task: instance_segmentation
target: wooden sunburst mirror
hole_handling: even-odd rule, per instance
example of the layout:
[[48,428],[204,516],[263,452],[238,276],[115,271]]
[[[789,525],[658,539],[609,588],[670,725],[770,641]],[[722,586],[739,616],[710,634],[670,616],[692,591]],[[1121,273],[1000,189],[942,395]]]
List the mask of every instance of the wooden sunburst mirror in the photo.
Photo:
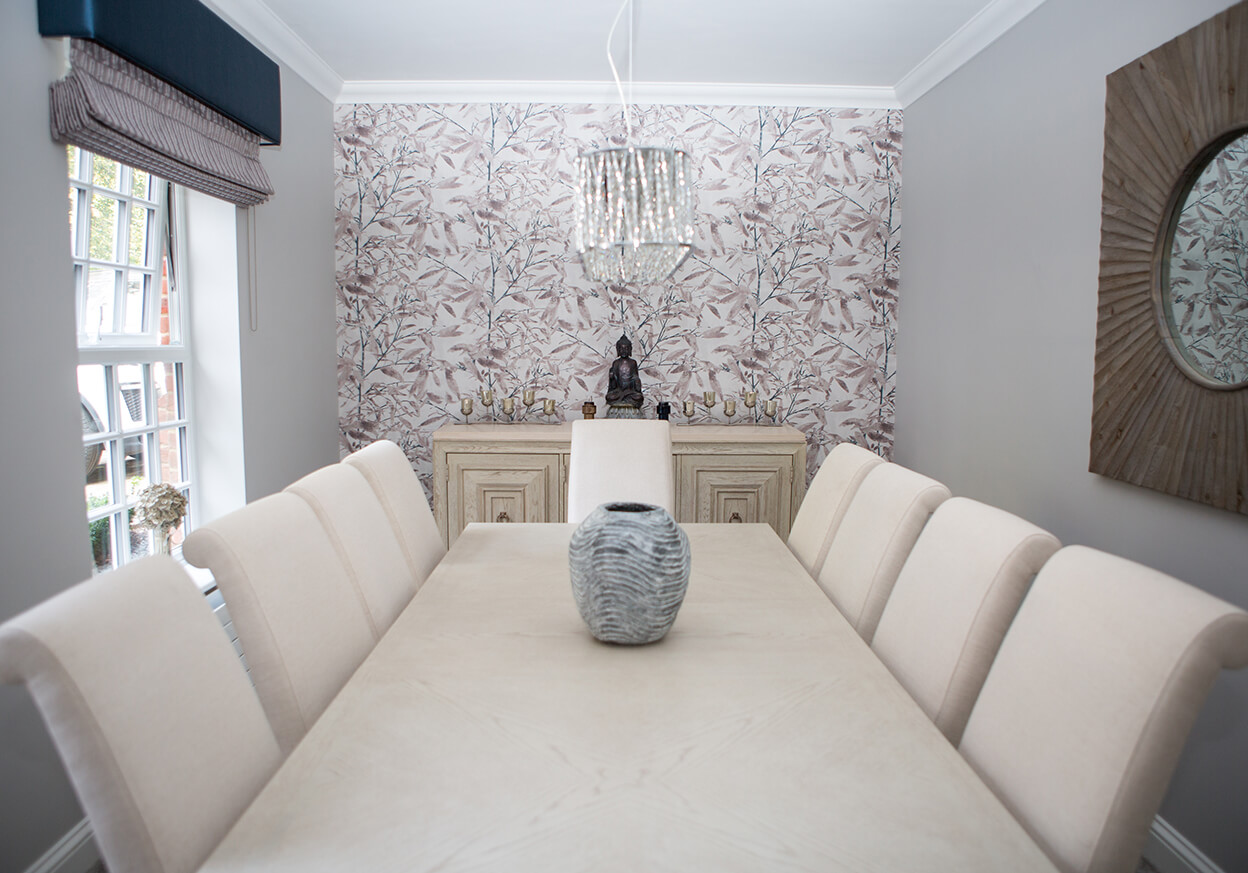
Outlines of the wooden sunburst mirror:
[[[1230,368],[1202,366],[1207,356],[1201,345],[1212,330],[1223,328],[1229,312],[1234,330],[1245,331],[1248,308],[1228,299],[1243,294],[1242,270],[1238,288],[1222,284],[1206,295],[1216,310],[1191,348],[1179,328],[1190,329],[1192,300],[1184,283],[1200,269],[1183,270],[1188,242],[1175,249],[1175,234],[1191,191],[1213,159],[1248,130],[1248,3],[1240,3],[1107,76],[1100,275],[1090,465],[1091,472],[1248,515],[1248,378],[1240,378],[1248,359],[1230,361]],[[1237,340],[1226,344],[1234,358],[1247,349]]]

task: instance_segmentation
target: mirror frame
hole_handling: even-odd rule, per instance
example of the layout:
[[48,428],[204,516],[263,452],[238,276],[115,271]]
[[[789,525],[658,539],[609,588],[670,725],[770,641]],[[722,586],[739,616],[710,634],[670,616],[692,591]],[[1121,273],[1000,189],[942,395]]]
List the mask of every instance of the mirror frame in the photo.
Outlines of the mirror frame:
[[1100,272],[1090,460],[1090,472],[1248,515],[1248,387],[1218,388],[1199,378],[1173,352],[1161,279],[1170,222],[1198,162],[1233,132],[1248,126],[1248,0],[1245,0],[1107,76]]

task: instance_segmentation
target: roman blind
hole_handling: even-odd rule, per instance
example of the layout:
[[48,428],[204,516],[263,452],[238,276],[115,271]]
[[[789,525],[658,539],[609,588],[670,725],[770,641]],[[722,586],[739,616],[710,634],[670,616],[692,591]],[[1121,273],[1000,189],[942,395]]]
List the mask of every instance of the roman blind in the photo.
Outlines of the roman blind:
[[238,205],[249,206],[265,201],[274,192],[259,158],[260,136],[96,42],[80,39],[71,39],[70,72],[51,86],[51,128],[54,141],[79,146]]

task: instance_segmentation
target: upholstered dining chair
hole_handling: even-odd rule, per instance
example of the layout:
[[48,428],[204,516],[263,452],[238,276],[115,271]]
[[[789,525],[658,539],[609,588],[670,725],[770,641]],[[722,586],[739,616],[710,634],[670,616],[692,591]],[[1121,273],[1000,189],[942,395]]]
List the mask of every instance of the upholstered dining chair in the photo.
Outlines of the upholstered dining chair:
[[172,558],[149,557],[73,587],[0,626],[0,681],[25,683],[40,710],[94,831],[94,836],[109,870],[131,873],[188,873],[198,868],[274,772],[282,759],[278,745],[237,655],[202,594]]
[[1002,640],[1035,574],[1061,545],[1054,535],[1006,511],[963,497],[953,497],[936,508],[906,560],[885,607],[870,646],[953,745],[957,745]]
[[197,528],[184,540],[183,555],[192,565],[210,568],[230,611],[258,695],[283,752],[288,754],[371,650],[376,641],[362,601],[332,540],[309,504],[295,494],[280,491]]
[[951,496],[948,488],[935,480],[894,463],[882,463],[873,467],[864,478],[852,500],[830,545],[817,582],[863,639],[870,644],[886,603],[904,563],[928,519],[937,507]]
[[397,535],[377,494],[359,469],[353,465],[339,463],[327,466],[305,476],[285,489],[308,503],[328,533],[347,570],[353,591],[359,596],[375,640],[380,638],[411,599],[423,580],[415,577]]
[[834,447],[821,464],[804,497],[798,512],[793,521],[787,543],[790,549],[812,576],[818,576],[823,566],[830,545],[854,495],[868,472],[884,459],[867,449],[844,441]]
[[376,493],[397,536],[417,586],[421,585],[446,553],[446,547],[418,477],[402,449],[391,440],[379,440],[345,457],[344,462],[358,469]]
[[1135,869],[1147,834],[1196,715],[1220,669],[1248,666],[1248,613],[1158,571],[1085,547],[1071,546],[1058,551],[1039,572],[1003,642],[967,724],[960,746],[961,753],[1056,864],[1067,873],[1128,873]]
[[674,515],[674,479],[671,434],[669,422],[656,420],[607,419],[574,421],[572,427],[571,450],[568,484],[568,522],[579,523],[601,503],[617,501],[642,502],[660,506]]

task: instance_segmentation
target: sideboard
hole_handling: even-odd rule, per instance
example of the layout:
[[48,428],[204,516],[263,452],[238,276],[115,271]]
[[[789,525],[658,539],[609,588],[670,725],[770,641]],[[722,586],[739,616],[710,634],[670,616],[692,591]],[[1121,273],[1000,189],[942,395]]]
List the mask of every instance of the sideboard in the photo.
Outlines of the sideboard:
[[[552,424],[502,423],[445,426],[433,433],[433,509],[440,529],[448,547],[470,522],[562,522],[566,520],[567,476],[570,457],[571,423]],[[676,515],[679,522],[766,522],[785,540],[805,491],[807,450],[804,435],[792,426],[740,425],[672,425]]]

